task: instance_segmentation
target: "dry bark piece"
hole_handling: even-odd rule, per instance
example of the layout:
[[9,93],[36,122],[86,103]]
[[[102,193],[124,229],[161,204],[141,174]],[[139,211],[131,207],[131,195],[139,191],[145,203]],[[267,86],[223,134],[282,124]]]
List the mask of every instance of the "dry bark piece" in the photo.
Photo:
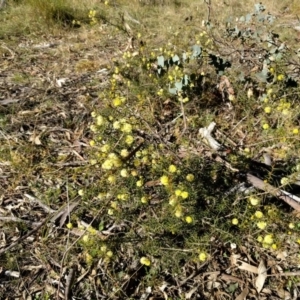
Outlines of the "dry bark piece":
[[284,201],[296,210],[300,212],[300,204],[299,204],[293,199],[293,195],[285,192],[265,182],[257,177],[253,175],[248,173],[247,176],[247,180],[255,187],[259,189],[267,192],[272,195],[281,199]]
[[202,138],[205,142],[207,144],[214,150],[218,150],[221,148],[221,144],[220,144],[211,136],[211,132],[212,132],[216,124],[215,122],[211,122],[207,127],[200,128],[199,133]]

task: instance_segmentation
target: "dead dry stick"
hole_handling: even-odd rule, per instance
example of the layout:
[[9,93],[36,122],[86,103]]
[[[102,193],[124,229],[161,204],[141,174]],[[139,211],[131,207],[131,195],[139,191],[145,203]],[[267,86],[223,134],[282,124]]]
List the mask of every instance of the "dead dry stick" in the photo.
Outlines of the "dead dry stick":
[[251,174],[247,173],[247,179],[254,187],[269,193],[270,194],[281,199],[297,211],[299,211],[300,213],[300,204],[299,204],[293,199],[291,193],[290,196],[285,194],[279,189],[267,183],[262,180]]
[[26,193],[26,194],[23,195],[30,200],[30,202],[36,203],[45,210],[45,212],[49,213],[53,213],[56,212],[56,211],[52,209],[48,206],[46,204],[42,203],[42,201]]
[[75,272],[74,268],[71,268],[68,275],[66,280],[65,293],[65,300],[69,300],[70,298],[70,294],[72,285],[74,281]]
[[9,222],[25,223],[25,224],[35,227],[40,225],[42,223],[38,222],[33,222],[26,220],[24,220],[20,218],[12,216],[1,216],[0,214],[0,221]]
[[183,130],[181,134],[181,136],[183,136],[187,128],[187,122],[184,109],[183,103],[184,102],[180,101],[181,106],[181,110],[183,118],[184,126]]
[[[68,206],[63,206],[63,208],[58,211],[59,212],[53,210],[47,206],[42,203],[38,200],[37,203],[45,209],[43,210],[47,210],[52,213],[41,222],[33,229],[23,236],[19,238],[15,241],[11,243],[8,247],[1,249],[0,250],[0,255],[11,249],[22,242],[23,241],[36,232],[44,225],[48,222],[54,222],[60,217],[62,217],[65,222],[65,217],[64,215],[66,211],[67,208],[68,212],[72,211],[78,204],[78,202],[73,203]],[[36,201],[37,199],[34,197],[27,194],[24,195],[32,201]]]
[[[256,188],[262,190],[276,197],[281,199],[297,211],[300,211],[300,198],[296,196],[285,191],[275,187],[265,182],[259,178],[247,172],[247,181],[252,184]],[[211,133],[216,125],[214,122],[211,122],[208,127],[204,127],[199,129],[199,133],[202,138],[206,143],[208,145],[214,150],[220,150],[222,145],[212,137]],[[214,159],[218,162],[222,163],[229,169],[235,172],[239,172],[239,170],[234,168],[225,160],[221,156],[217,155]]]
[[0,250],[0,255],[11,249],[22,242],[22,241],[26,239],[30,236],[34,234],[36,232],[44,225],[49,221],[49,216],[48,218],[44,218],[46,219],[39,225],[33,229],[23,236],[19,238],[15,241],[11,243],[8,247],[1,249]]

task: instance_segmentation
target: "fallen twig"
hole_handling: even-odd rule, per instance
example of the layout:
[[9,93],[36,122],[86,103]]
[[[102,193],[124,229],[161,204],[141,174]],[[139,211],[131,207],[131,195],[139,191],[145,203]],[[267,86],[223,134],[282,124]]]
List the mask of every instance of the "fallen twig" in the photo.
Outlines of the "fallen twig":
[[267,183],[255,176],[251,174],[247,173],[247,180],[255,187],[259,189],[267,192],[272,195],[281,199],[284,201],[296,210],[300,212],[300,204],[299,204],[293,199],[294,195],[285,192]]
[[23,222],[27,224],[28,225],[36,227],[34,226],[38,226],[42,223],[40,222],[33,222],[26,220],[24,220],[20,218],[12,216],[0,216],[0,221],[9,222],[18,222],[22,223]]
[[[264,191],[272,195],[281,199],[297,211],[300,211],[300,198],[292,194],[280,189],[275,187],[270,184],[265,182],[259,178],[249,173],[246,173],[247,181],[252,184],[252,186],[256,188]],[[199,133],[202,138],[206,143],[209,146],[215,151],[220,150],[222,146],[219,142],[214,139],[211,134],[216,124],[213,122],[211,122],[208,127],[200,128]],[[229,169],[234,172],[239,172],[238,169],[232,167],[230,163],[229,163],[219,155],[216,155],[214,158],[217,162],[221,162]]]
[[43,203],[38,199],[28,194],[24,194],[30,201],[36,203],[41,207],[48,213],[52,213],[56,212],[56,211],[50,208],[50,207]]
[[71,268],[68,275],[66,280],[65,293],[65,300],[69,300],[70,298],[70,294],[72,285],[74,281],[75,272],[74,268]]
[[48,222],[49,218],[46,218],[42,223],[33,229],[23,236],[19,238],[15,241],[13,242],[8,246],[6,248],[0,249],[0,255],[11,249],[21,242],[26,239],[30,236],[32,235],[37,231],[44,225]]

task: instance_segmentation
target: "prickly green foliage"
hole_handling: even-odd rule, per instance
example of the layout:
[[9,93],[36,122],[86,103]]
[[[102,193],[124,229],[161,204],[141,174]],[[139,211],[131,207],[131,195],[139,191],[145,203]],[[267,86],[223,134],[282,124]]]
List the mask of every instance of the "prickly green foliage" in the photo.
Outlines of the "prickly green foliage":
[[[211,30],[202,33],[195,37],[194,46],[183,45],[178,52],[176,45],[167,45],[159,50],[143,47],[133,56],[129,51],[118,61],[110,82],[110,87],[100,95],[101,101],[101,110],[93,112],[91,167],[99,180],[92,189],[88,189],[85,194],[86,199],[95,198],[106,211],[101,220],[102,224],[115,222],[123,226],[123,233],[126,238],[136,240],[135,248],[130,250],[137,257],[147,254],[157,257],[161,257],[158,269],[169,265],[173,258],[164,248],[164,245],[173,245],[177,248],[189,248],[192,254],[179,253],[176,260],[194,260],[200,250],[208,245],[208,237],[215,234],[215,230],[222,228],[223,238],[233,240],[247,232],[249,228],[249,221],[255,210],[242,201],[239,208],[245,219],[239,227],[233,227],[231,221],[225,218],[231,211],[235,195],[225,194],[237,180],[234,173],[224,168],[222,164],[209,162],[200,154],[189,153],[189,149],[194,149],[196,153],[200,142],[197,131],[219,117],[213,108],[218,107],[222,101],[239,101],[240,106],[236,110],[238,120],[251,119],[249,129],[251,135],[260,135],[262,141],[271,133],[281,139],[283,130],[296,132],[294,126],[297,117],[293,111],[293,100],[287,98],[283,89],[290,81],[286,66],[288,62],[288,48],[281,43],[278,36],[269,29],[268,25],[272,20],[271,15],[264,15],[262,6],[258,5],[254,13],[238,20],[234,27],[229,27],[223,32],[216,32],[216,28],[210,24]],[[227,157],[231,163],[240,168],[248,168],[251,164],[244,152]],[[224,77],[230,82],[222,97],[219,85]],[[244,110],[254,93],[256,99],[254,107]],[[253,123],[258,113],[262,124],[253,130]],[[184,134],[185,121],[192,138],[187,138]],[[263,210],[278,211],[271,204]],[[118,248],[119,241],[112,238],[113,247]],[[230,131],[232,127],[226,123],[222,126]],[[249,89],[251,93],[246,94],[245,89]],[[272,118],[268,115],[275,110]],[[129,246],[124,242],[123,249]],[[278,155],[283,155],[280,148]],[[230,95],[229,88],[234,91]],[[248,196],[240,196],[245,200]]]
[[[253,68],[256,64],[261,71],[256,72],[255,76],[258,81],[267,84],[274,83],[274,77],[270,73],[270,69],[273,65],[282,63],[286,57],[286,48],[285,44],[280,42],[279,35],[273,32],[271,25],[276,18],[270,14],[264,14],[265,8],[261,3],[255,5],[255,12],[239,18],[237,23],[234,27],[232,23],[229,19],[227,25],[227,37],[232,41],[238,41],[241,46],[242,45],[240,58],[243,65],[244,66]],[[245,78],[244,76],[245,72],[242,72],[239,77],[243,80],[250,81],[250,78]],[[253,62],[254,54],[258,54],[258,60],[254,65]]]
[[[200,77],[195,72],[191,73],[186,72],[192,64],[194,69],[206,69],[210,70],[209,65],[214,66],[213,70],[217,76],[221,76],[227,73],[225,72],[234,65],[234,70],[241,70],[236,76],[241,83],[253,86],[255,88],[263,84],[266,86],[276,84],[277,80],[275,69],[281,73],[281,66],[287,64],[288,55],[286,45],[280,41],[278,34],[274,33],[270,26],[276,18],[270,14],[264,14],[265,8],[262,4],[255,4],[255,10],[252,14],[248,14],[239,18],[234,26],[228,19],[225,35],[225,43],[229,43],[227,51],[223,49],[219,52],[214,49],[208,51],[201,45],[196,44],[182,53],[178,53],[170,57],[166,57],[162,55],[157,56],[157,73],[159,77],[167,76],[174,67],[182,69],[182,76],[174,76],[174,82],[170,82],[168,86],[168,92],[174,95],[179,93],[183,93],[190,97],[198,91]],[[287,74],[283,74],[285,78],[284,83],[290,85],[296,85],[296,82]],[[217,48],[225,46],[215,41],[214,47]],[[210,33],[212,38],[215,36],[214,28]],[[211,23],[209,27],[213,27]],[[230,71],[226,72],[230,75]],[[230,54],[234,52],[235,55]]]

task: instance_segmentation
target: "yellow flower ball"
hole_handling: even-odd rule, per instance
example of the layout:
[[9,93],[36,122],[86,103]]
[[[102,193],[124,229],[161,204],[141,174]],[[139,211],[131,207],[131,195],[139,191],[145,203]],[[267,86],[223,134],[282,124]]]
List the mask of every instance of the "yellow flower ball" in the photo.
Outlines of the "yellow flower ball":
[[235,96],[231,94],[230,94],[228,98],[230,101],[235,101]]
[[105,252],[107,251],[107,247],[108,246],[104,245],[100,247],[100,251]]
[[100,115],[98,116],[97,116],[96,120],[96,124],[99,126],[103,125],[105,121],[105,119]]
[[175,212],[175,216],[178,218],[182,217],[183,213],[182,214],[182,209],[179,205],[179,207],[177,207]]
[[274,251],[275,250],[277,249],[277,245],[276,244],[272,244],[271,247]]
[[263,242],[263,237],[262,236],[258,236],[257,241],[259,242]]
[[280,74],[277,76],[277,80],[280,81],[284,80],[285,76],[282,74]]
[[173,206],[177,205],[177,200],[175,196],[171,196],[169,199],[169,203],[172,207]]
[[168,186],[169,184],[169,180],[168,176],[164,175],[160,178],[160,180],[161,184],[165,186]]
[[97,230],[91,226],[90,225],[87,229],[87,231],[93,235],[97,234]]
[[106,153],[110,150],[110,145],[108,144],[104,144],[106,145],[103,145],[100,149],[101,152]]
[[249,200],[251,204],[251,205],[255,206],[259,204],[260,202],[260,201],[257,197],[251,196],[250,195]]
[[129,145],[131,145],[132,144],[134,140],[133,136],[129,135],[128,134],[125,138],[125,143]]
[[116,129],[120,129],[121,125],[119,121],[115,121],[113,124],[113,128]]
[[110,208],[117,209],[118,207],[118,202],[116,201],[111,201],[110,206],[112,207]]
[[170,165],[169,168],[169,172],[174,173],[178,170],[177,169],[175,165]]
[[233,218],[235,219],[232,219],[232,223],[233,225],[237,225],[239,222],[237,218]]
[[73,228],[73,224],[69,222],[70,223],[66,224],[66,226],[68,229],[72,229]]
[[113,160],[112,158],[112,162],[115,167],[121,167],[122,165],[122,160],[120,159],[116,156]]
[[162,96],[163,94],[163,89],[160,89],[157,93],[157,95]]
[[97,164],[97,160],[95,159],[91,159],[90,162],[91,165],[96,165]]
[[140,260],[140,262],[142,265],[149,266],[151,265],[151,263],[150,259],[146,257],[142,257]]
[[265,123],[262,125],[262,126],[264,130],[270,129],[269,128],[269,124]]
[[191,216],[186,216],[185,221],[189,224],[193,222],[193,220]]
[[114,99],[113,98],[113,103],[112,103],[114,107],[117,107],[121,105],[122,103],[121,99],[118,97]]
[[138,174],[139,173],[135,170],[132,170],[131,173],[132,176],[136,177]]
[[138,187],[142,187],[143,185],[143,180],[138,180],[136,183],[137,188]]
[[254,214],[256,218],[262,218],[263,217],[263,213],[260,211],[256,211],[255,214]]
[[107,160],[105,160],[101,167],[103,168],[101,169],[108,170],[112,169],[113,165],[113,161],[109,159]]
[[93,257],[88,253],[86,253],[85,256],[85,260],[87,264],[91,264],[93,260]]
[[106,257],[107,255],[110,259],[113,255],[113,252],[109,250],[109,251],[106,252]]
[[141,198],[141,201],[143,204],[147,204],[148,202],[148,197],[144,196]]
[[104,193],[99,193],[97,197],[99,200],[103,200],[105,198],[106,194]]
[[273,235],[271,234],[269,234],[265,236],[263,240],[263,243],[267,244],[268,245],[274,244],[273,243],[274,239],[273,241]]
[[114,175],[110,175],[107,179],[109,183],[114,184],[116,181],[116,177]]
[[145,164],[149,163],[149,158],[146,156],[145,155],[142,159],[142,163]]
[[190,182],[194,181],[194,177],[195,178],[193,174],[189,174],[186,176],[186,180]]
[[295,224],[293,223],[289,223],[288,227],[291,229],[294,229],[295,228]]
[[133,162],[135,167],[139,167],[141,165],[141,161],[139,159],[135,159]]
[[175,191],[175,195],[179,197],[180,195],[181,197],[182,191],[180,189],[176,189]]
[[122,149],[120,153],[121,156],[125,158],[129,155],[129,153],[127,149]]
[[128,200],[129,197],[128,194],[124,193],[126,194],[119,194],[117,195],[117,199],[125,201]]
[[89,236],[88,235],[84,235],[82,238],[82,240],[85,244],[86,243],[89,241]]
[[183,199],[187,199],[189,197],[189,193],[187,191],[183,191],[181,194],[181,196]]
[[267,108],[266,106],[264,110],[265,112],[266,113],[268,114],[271,113],[272,110],[271,107],[267,106]]
[[199,257],[199,260],[203,262],[206,261],[207,257],[207,254],[203,252],[201,252],[198,257]]
[[289,115],[290,111],[287,109],[283,109],[282,112],[282,114],[286,116]]
[[267,224],[266,222],[261,221],[256,224],[259,229],[263,229],[262,230],[266,228]]
[[280,181],[281,185],[287,185],[289,183],[289,179],[287,177],[283,177],[283,179],[282,177]]
[[299,129],[298,128],[294,128],[292,132],[294,134],[298,134],[299,133]]
[[132,125],[128,123],[127,123],[123,124],[123,126],[121,127],[121,131],[125,133],[131,133],[132,131]]
[[95,125],[91,125],[90,128],[90,129],[92,132],[96,132],[97,131],[97,127]]

